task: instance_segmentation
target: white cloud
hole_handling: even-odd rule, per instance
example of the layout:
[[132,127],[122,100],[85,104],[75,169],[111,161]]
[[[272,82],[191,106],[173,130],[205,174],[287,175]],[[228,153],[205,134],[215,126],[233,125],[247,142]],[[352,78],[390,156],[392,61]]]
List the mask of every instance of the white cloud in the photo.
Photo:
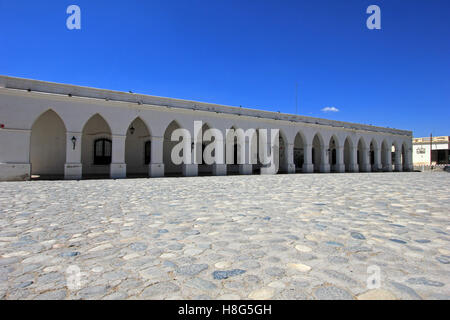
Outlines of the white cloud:
[[339,112],[339,109],[338,109],[334,107],[326,107],[320,110],[323,112]]

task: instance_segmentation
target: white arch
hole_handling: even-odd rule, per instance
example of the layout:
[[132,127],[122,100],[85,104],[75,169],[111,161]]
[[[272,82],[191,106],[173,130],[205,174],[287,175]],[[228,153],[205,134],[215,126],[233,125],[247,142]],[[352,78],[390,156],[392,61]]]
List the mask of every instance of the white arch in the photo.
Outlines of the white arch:
[[[110,177],[110,164],[105,164],[99,165],[94,163],[95,156],[94,143],[99,139],[103,139],[112,140],[112,134],[111,127],[106,119],[99,113],[94,113],[84,124],[82,130],[81,153],[81,162],[83,166],[83,176],[106,176]],[[112,159],[113,150],[109,150]],[[97,120],[97,123],[93,122]]]
[[66,160],[66,156],[67,132],[66,125],[58,113],[54,110],[50,108],[38,116],[32,124],[30,138],[29,153],[31,168],[31,174],[36,176],[53,178],[64,176],[64,167]]

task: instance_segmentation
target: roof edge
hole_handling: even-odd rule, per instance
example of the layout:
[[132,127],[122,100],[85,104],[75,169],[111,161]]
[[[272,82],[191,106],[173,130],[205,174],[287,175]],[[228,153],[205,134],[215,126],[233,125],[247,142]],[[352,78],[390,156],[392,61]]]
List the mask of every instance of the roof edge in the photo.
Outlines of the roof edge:
[[90,98],[103,99],[134,103],[158,105],[179,108],[224,113],[233,115],[241,115],[276,120],[313,124],[351,129],[381,132],[402,135],[412,136],[412,131],[403,130],[348,122],[283,113],[247,108],[181,99],[156,96],[112,90],[60,83],[38,80],[15,77],[0,75],[0,87],[11,89],[25,90],[46,93],[76,96]]

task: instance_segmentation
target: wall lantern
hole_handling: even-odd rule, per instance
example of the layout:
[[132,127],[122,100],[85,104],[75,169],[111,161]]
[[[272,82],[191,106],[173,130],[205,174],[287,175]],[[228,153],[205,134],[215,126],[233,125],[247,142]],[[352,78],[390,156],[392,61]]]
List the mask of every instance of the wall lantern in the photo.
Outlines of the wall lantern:
[[76,142],[77,141],[76,137],[73,136],[71,140],[73,145],[73,150],[75,150]]
[[130,134],[133,135],[135,131],[135,129],[132,125],[130,129]]
[[194,150],[194,147],[195,145],[193,141],[191,144],[191,150]]

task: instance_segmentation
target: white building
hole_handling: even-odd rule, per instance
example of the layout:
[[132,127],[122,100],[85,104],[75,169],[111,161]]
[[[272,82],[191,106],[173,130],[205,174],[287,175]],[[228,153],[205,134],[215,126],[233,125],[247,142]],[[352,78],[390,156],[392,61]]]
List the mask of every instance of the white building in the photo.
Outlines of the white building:
[[450,164],[450,136],[442,136],[438,137],[433,137],[431,142],[430,137],[418,138],[413,138],[413,162],[414,166],[446,165]]
[[[195,119],[203,121],[205,128],[216,128],[224,134],[231,128],[280,129],[280,150],[279,154],[280,172],[290,173],[301,172],[356,172],[412,170],[412,133],[407,131],[315,118],[183,100],[105,90],[62,84],[0,76],[0,180],[28,180],[34,177],[76,179],[95,177],[123,178],[128,177],[155,177],[176,175],[185,176],[201,175],[251,174],[260,172],[261,164],[188,164],[174,165],[170,157],[171,149],[177,142],[171,141],[171,133],[177,128],[186,128],[193,136]],[[392,147],[395,151],[394,161],[391,156]],[[248,159],[248,148],[244,147]]]

